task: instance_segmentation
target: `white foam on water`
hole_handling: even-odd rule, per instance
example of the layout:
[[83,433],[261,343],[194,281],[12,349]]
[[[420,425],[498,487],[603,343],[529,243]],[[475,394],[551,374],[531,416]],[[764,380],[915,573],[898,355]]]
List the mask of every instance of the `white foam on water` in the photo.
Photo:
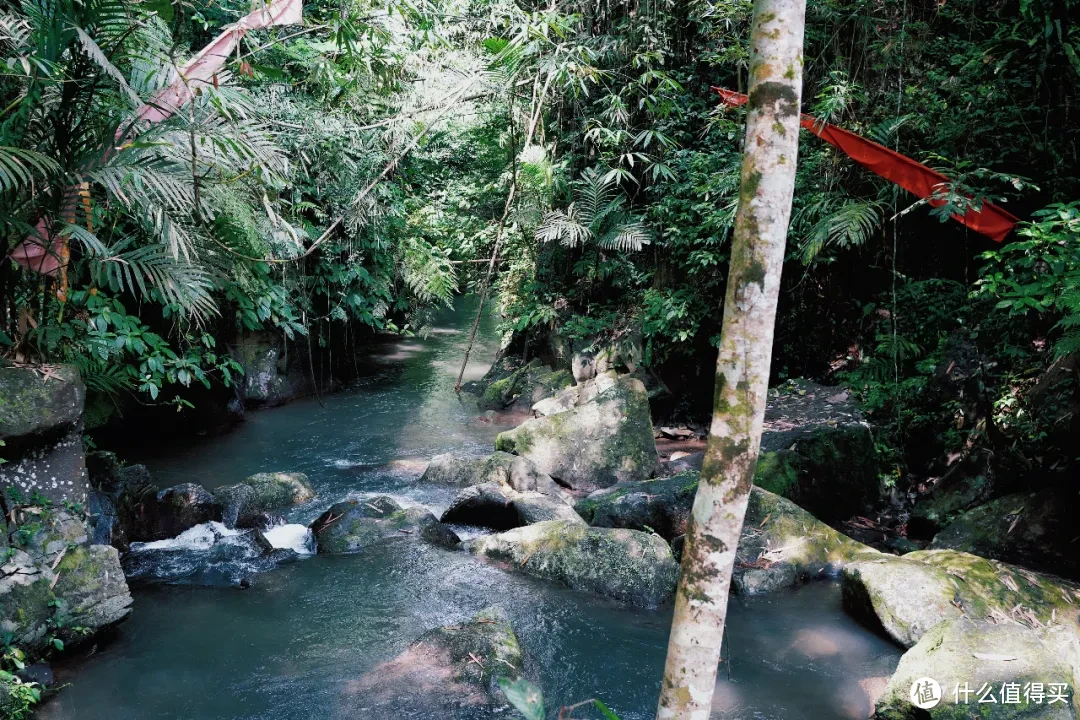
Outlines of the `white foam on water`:
[[162,549],[169,550],[204,550],[210,548],[219,538],[240,535],[242,531],[231,529],[219,522],[210,522],[190,528],[174,538],[150,542],[136,542],[131,544],[130,549],[135,552],[146,550]]
[[276,526],[262,533],[267,541],[275,548],[292,550],[301,555],[310,555],[316,553],[316,543],[313,535],[308,527],[301,524],[291,523]]

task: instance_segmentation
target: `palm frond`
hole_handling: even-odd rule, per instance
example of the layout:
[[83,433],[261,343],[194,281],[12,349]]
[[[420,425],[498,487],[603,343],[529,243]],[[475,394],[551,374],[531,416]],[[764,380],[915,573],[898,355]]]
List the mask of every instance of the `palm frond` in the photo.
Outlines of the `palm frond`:
[[28,186],[35,181],[56,176],[62,172],[61,165],[51,158],[31,150],[6,146],[0,146],[0,193],[23,188]]
[[804,240],[800,249],[802,261],[808,265],[827,247],[835,247],[840,249],[861,246],[880,228],[883,220],[883,204],[876,200],[848,200],[835,210],[829,211],[827,205],[818,206],[822,216],[813,226]]

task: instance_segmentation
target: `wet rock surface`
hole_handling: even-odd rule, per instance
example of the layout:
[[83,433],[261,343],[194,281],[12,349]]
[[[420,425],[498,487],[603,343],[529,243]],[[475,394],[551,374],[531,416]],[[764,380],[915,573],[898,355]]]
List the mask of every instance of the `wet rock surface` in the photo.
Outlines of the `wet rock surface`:
[[387,538],[419,538],[440,546],[456,546],[456,536],[426,509],[418,507],[404,508],[388,495],[363,500],[352,500],[335,504],[312,523],[311,529],[315,536],[320,554],[345,554],[358,552],[370,545]]
[[214,501],[220,508],[222,521],[228,526],[250,528],[265,523],[268,513],[285,509],[312,500],[316,495],[305,473],[270,472],[252,475],[240,483],[219,488],[213,492]]
[[123,561],[124,570],[133,583],[157,583],[245,587],[251,584],[255,575],[271,570],[280,565],[298,558],[296,550],[275,548],[259,530],[233,530],[218,522],[211,522],[190,528],[176,537],[165,540],[132,544]]
[[422,635],[396,658],[377,667],[348,686],[348,704],[362,710],[362,717],[385,718],[416,717],[456,717],[455,713],[485,709],[499,712],[504,715],[509,712],[509,705],[498,684],[500,679],[515,680],[523,674],[524,655],[512,627],[500,609],[489,608],[480,612],[470,621],[431,630]]

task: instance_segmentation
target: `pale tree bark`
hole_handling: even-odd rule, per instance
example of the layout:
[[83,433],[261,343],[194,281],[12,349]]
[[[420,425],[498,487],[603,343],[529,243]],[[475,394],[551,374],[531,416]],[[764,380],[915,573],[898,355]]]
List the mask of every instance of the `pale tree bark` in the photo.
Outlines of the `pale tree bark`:
[[751,33],[751,75],[739,206],[734,235],[717,368],[713,417],[704,461],[686,539],[664,677],[657,715],[658,719],[706,720],[710,714],[736,551],[754,477],[766,405],[777,302],[794,186],[798,144],[805,0],[755,0]]

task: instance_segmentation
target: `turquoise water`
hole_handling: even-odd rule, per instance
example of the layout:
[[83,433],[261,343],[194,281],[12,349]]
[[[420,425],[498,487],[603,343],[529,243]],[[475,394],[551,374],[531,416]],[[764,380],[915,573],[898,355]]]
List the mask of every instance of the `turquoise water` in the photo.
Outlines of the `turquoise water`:
[[[134,614],[111,640],[58,667],[58,679],[68,684],[39,714],[52,720],[175,718],[296,720],[312,718],[420,718],[424,715],[372,710],[355,690],[356,679],[404,650],[427,628],[462,622],[487,605],[501,604],[513,623],[526,656],[527,674],[541,684],[551,704],[600,697],[625,720],[642,720],[654,716],[671,610],[642,611],[496,569],[471,557],[402,539],[347,557],[311,557],[255,577],[252,588],[161,587],[137,590]],[[439,510],[450,500],[449,492],[414,485],[424,460],[439,452],[489,453],[496,434],[506,426],[452,391],[470,317],[468,305],[445,313],[431,336],[387,345],[366,360],[373,371],[345,392],[254,414],[238,431],[146,460],[160,485],[192,480],[213,488],[263,470],[304,471],[319,492],[319,500],[293,513],[292,520],[307,523],[330,504],[346,497],[385,493]],[[900,651],[843,615],[836,586],[824,583],[766,597],[732,601],[724,663],[720,668],[714,718],[820,720],[867,718],[871,710],[870,694],[895,668]],[[488,321],[468,375],[479,377],[495,354],[496,342]]]

